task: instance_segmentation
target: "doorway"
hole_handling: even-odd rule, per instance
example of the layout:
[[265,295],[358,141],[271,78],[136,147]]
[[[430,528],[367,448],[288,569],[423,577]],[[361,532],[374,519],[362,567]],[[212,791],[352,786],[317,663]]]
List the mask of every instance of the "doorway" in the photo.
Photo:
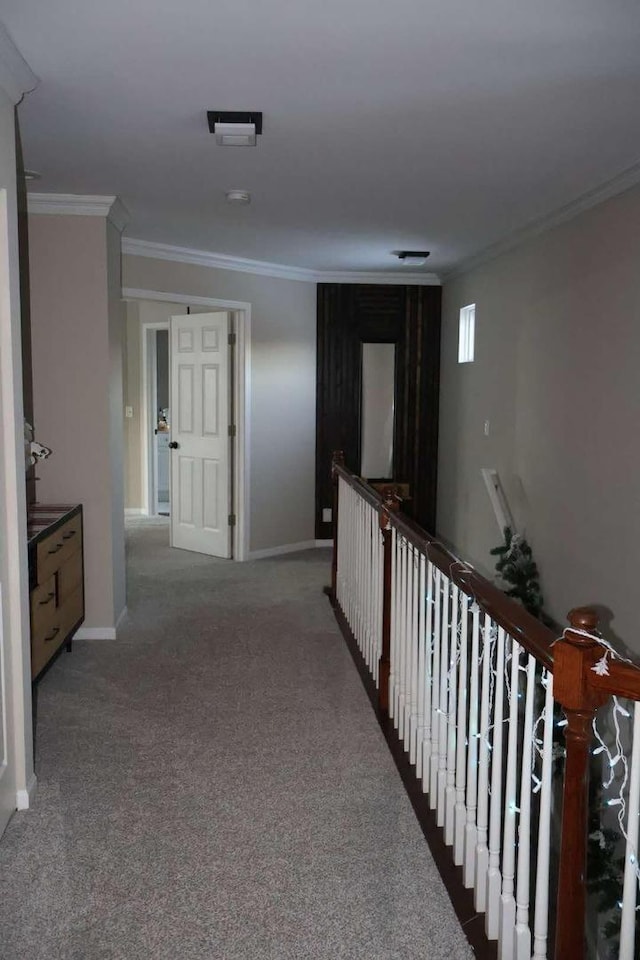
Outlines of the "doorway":
[[250,339],[251,307],[249,303],[162,293],[124,288],[123,297],[127,302],[127,344],[125,360],[125,415],[127,419],[127,514],[166,523],[168,536],[174,484],[171,479],[172,464],[177,452],[168,446],[174,442],[175,411],[171,399],[171,317],[183,318],[188,315],[224,311],[228,313],[233,347],[229,352],[230,371],[229,436],[231,468],[229,478],[229,509],[228,513],[230,553],[232,559],[242,561],[248,557],[249,529],[248,493],[249,489],[249,446],[248,413],[250,405]]
[[145,413],[143,419],[145,426],[144,444],[147,448],[147,460],[148,464],[147,485],[148,515],[169,517],[171,504],[170,495],[170,465],[171,417],[169,391],[169,321],[155,323],[145,323],[143,329],[143,340],[142,363],[144,373],[142,390]]

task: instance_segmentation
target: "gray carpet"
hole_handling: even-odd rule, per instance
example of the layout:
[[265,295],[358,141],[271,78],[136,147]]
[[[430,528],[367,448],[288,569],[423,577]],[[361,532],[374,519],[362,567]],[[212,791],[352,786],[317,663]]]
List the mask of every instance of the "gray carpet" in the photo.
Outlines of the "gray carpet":
[[15,816],[0,844],[0,957],[4,960],[291,960],[404,960],[472,957],[321,588],[329,576],[328,552],[320,550],[239,565],[169,549],[166,525],[137,523],[128,534],[129,616],[118,642],[77,642],[72,655],[63,654],[40,684],[37,741],[38,795],[34,810]]

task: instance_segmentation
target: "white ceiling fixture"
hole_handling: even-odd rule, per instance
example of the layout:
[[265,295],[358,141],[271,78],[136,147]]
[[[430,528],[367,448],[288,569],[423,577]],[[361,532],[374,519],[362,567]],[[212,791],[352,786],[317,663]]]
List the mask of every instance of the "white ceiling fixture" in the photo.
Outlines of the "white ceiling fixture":
[[427,259],[430,256],[429,251],[415,251],[404,250],[400,251],[396,251],[393,255],[397,256],[401,263],[406,266],[421,266],[425,264]]
[[221,146],[256,146],[256,137],[262,133],[262,112],[207,111],[207,116],[210,131],[215,135],[216,143]]
[[251,195],[248,191],[235,189],[236,190],[230,190],[226,192],[226,198],[229,203],[241,205],[248,205],[251,201]]

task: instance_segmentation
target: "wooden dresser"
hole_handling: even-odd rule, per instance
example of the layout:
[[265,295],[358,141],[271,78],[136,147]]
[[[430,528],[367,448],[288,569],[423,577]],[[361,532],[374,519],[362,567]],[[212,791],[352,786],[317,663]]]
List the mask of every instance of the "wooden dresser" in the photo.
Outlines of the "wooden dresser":
[[82,506],[36,504],[29,507],[28,521],[32,680],[37,680],[64,644],[71,650],[71,638],[84,619],[83,532],[83,519]]

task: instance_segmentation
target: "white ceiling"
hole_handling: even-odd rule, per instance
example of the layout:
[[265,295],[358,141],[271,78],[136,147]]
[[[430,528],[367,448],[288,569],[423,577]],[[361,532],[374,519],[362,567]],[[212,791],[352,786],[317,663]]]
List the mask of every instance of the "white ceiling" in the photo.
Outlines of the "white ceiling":
[[[0,0],[0,17],[41,82],[20,108],[26,165],[43,173],[36,191],[119,195],[132,214],[127,236],[318,270],[399,270],[390,252],[404,247],[432,250],[424,272],[445,272],[463,260],[591,190],[640,161],[640,3],[629,0],[266,0]],[[263,110],[265,131],[256,148],[219,148],[207,129],[206,109]],[[229,207],[223,193],[230,188],[250,189],[254,202],[247,208]]]

